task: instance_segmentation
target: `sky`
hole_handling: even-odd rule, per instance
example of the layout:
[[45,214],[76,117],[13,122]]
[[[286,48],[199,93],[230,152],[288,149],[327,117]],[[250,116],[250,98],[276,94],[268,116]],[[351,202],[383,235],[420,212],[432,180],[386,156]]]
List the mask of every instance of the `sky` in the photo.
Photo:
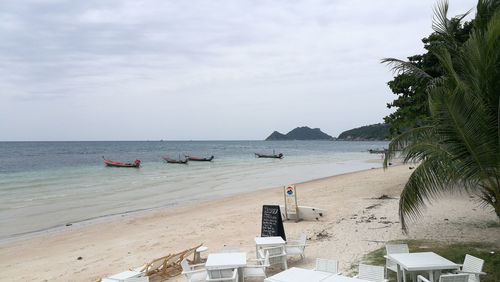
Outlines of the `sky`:
[[[127,140],[262,140],[275,130],[285,133],[298,126],[310,126],[336,137],[345,130],[365,125],[383,122],[383,117],[391,112],[385,105],[396,98],[386,84],[394,77],[388,66],[380,64],[381,58],[392,57],[404,59],[409,56],[424,53],[421,39],[432,33],[432,11],[437,2],[432,0],[363,0],[217,0],[163,1],[97,0],[75,1],[45,0],[0,0],[0,141]],[[450,0],[450,16],[462,14],[475,7],[476,0]]]

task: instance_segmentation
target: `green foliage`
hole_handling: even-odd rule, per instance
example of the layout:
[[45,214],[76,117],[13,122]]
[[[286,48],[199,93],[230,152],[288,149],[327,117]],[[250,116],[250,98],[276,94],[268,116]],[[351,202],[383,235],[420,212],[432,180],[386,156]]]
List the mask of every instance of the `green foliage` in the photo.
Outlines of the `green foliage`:
[[[426,91],[429,83],[430,79],[442,76],[444,72],[437,57],[433,52],[445,44],[454,49],[463,44],[469,37],[474,21],[468,22],[461,25],[460,20],[463,17],[457,17],[449,20],[449,28],[450,36],[437,32],[432,33],[429,37],[423,38],[424,47],[427,51],[425,54],[408,57],[408,63],[425,73],[425,77],[415,77],[415,75],[409,75],[402,69],[394,69],[399,72],[392,81],[388,81],[388,86],[397,97],[392,103],[388,103],[386,107],[396,109],[394,112],[384,118],[385,123],[391,124],[390,131],[391,134],[399,134],[406,129],[429,124],[430,114],[428,106],[428,95]],[[452,40],[453,44],[447,44]]]
[[[434,252],[458,264],[462,264],[466,253],[484,260],[483,272],[488,273],[480,277],[481,281],[486,282],[500,281],[500,252],[500,247],[490,243],[483,243],[471,242],[447,244],[442,243],[442,242],[422,240],[406,240],[402,241],[394,241],[389,243],[404,243],[409,245],[410,252]],[[361,262],[374,265],[385,265],[386,261],[384,257],[385,253],[385,246],[369,253],[362,258]],[[396,281],[396,276],[394,272],[389,271],[389,281]],[[356,265],[351,267],[351,272],[355,272]]]
[[389,129],[390,125],[386,124],[382,124],[378,123],[380,124],[375,124],[352,129],[342,132],[338,137],[338,139],[343,140],[387,140],[389,135]]
[[435,11],[435,21],[433,26],[442,39],[439,44],[429,49],[438,62],[443,74],[438,77],[432,77],[409,62],[405,62],[395,59],[384,59],[383,61],[392,64],[394,69],[417,80],[425,82],[430,114],[427,125],[407,130],[393,139],[389,146],[384,165],[397,154],[403,157],[405,162],[416,161],[422,162],[413,172],[405,186],[400,197],[399,212],[403,229],[407,230],[407,220],[419,217],[422,209],[427,201],[441,196],[444,191],[460,189],[472,193],[478,194],[484,204],[492,206],[500,220],[500,134],[499,130],[500,74],[500,1],[490,0],[479,0],[477,11],[485,14],[477,15],[481,20],[481,25],[474,26],[467,41],[463,43],[457,41],[455,31],[460,24],[446,18],[447,2],[440,2]]

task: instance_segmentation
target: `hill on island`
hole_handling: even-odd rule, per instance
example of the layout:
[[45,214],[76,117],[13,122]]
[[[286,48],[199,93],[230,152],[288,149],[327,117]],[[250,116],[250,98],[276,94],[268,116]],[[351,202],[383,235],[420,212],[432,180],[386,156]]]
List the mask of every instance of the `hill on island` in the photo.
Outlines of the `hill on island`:
[[277,131],[275,131],[269,136],[265,139],[266,141],[279,140],[333,140],[333,137],[323,132],[318,128],[313,129],[306,126],[302,127],[298,127],[292,130],[286,134],[283,134]]
[[384,124],[378,123],[380,124],[375,124],[356,128],[342,132],[338,137],[338,140],[366,141],[383,140],[389,140],[390,138],[389,130],[390,124]]

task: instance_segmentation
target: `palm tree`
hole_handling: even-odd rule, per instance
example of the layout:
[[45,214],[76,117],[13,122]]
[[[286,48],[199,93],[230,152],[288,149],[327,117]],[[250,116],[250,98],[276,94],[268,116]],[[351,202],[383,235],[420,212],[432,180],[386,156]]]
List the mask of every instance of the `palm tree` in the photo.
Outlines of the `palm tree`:
[[499,128],[500,77],[500,0],[478,0],[475,26],[466,42],[459,46],[453,39],[454,20],[447,19],[448,1],[439,2],[434,10],[433,30],[445,38],[440,47],[430,51],[438,58],[444,76],[433,78],[410,63],[392,58],[383,59],[382,62],[391,65],[394,72],[408,74],[426,82],[431,121],[428,125],[411,129],[394,138],[389,145],[384,164],[387,168],[387,163],[398,154],[403,157],[404,162],[420,162],[419,166],[412,173],[401,194],[399,205],[399,215],[403,230],[407,233],[408,221],[419,217],[426,202],[441,196],[448,191],[464,191],[477,194],[485,206],[491,206],[500,220],[500,136]]

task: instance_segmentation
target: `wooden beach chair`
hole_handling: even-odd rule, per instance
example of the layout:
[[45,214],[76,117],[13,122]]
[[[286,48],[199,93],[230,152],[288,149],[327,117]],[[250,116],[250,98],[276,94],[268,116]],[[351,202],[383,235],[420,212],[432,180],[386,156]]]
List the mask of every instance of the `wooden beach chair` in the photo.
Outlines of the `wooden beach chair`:
[[152,279],[162,274],[163,270],[164,262],[172,255],[169,255],[154,259],[148,263],[142,266],[132,270],[134,271],[143,272],[145,276],[149,277],[149,279]]
[[[203,245],[203,243],[194,247],[177,253],[172,255],[165,260],[162,270],[161,276],[173,277],[178,275],[182,272],[182,268],[181,263],[183,259],[186,259],[190,264],[194,264],[195,260],[195,253],[197,248]],[[192,255],[192,261],[188,257]]]

